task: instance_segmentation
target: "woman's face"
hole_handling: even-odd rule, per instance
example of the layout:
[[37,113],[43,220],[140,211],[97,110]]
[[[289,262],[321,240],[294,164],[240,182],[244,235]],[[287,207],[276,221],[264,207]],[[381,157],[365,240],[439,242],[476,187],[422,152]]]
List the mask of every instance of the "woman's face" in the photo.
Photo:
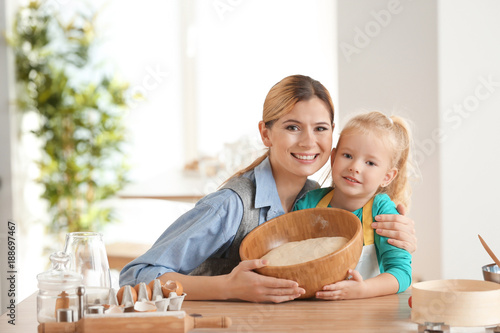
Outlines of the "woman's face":
[[318,171],[328,160],[332,146],[332,137],[333,129],[327,107],[319,98],[315,97],[307,101],[299,101],[288,114],[275,121],[271,128],[266,128],[262,121],[260,125],[261,134],[264,144],[270,148],[270,159],[274,176],[308,177]]

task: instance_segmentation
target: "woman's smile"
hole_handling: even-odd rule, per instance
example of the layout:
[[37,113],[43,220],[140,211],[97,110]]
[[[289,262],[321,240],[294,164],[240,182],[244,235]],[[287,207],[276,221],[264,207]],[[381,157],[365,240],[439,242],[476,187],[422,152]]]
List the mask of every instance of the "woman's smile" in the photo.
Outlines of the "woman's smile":
[[320,154],[305,154],[291,153],[291,155],[302,162],[314,162],[319,155]]

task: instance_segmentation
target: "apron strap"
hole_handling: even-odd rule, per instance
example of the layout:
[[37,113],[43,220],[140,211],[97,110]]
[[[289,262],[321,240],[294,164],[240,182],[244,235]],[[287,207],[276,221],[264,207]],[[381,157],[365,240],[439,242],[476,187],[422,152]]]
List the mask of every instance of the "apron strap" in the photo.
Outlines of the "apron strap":
[[334,191],[333,189],[325,195],[319,202],[316,207],[319,208],[327,208],[332,198],[333,198]]
[[362,213],[363,236],[364,238],[364,245],[369,245],[374,244],[374,231],[371,225],[373,221],[372,209],[374,198],[371,198],[368,202],[368,203],[363,206]]
[[[363,206],[362,213],[362,219],[363,233],[364,245],[369,245],[374,244],[374,231],[371,227],[372,221],[373,223],[372,209],[374,198],[372,198]],[[333,189],[325,195],[319,202],[316,207],[319,208],[327,208],[334,194],[334,189]]]

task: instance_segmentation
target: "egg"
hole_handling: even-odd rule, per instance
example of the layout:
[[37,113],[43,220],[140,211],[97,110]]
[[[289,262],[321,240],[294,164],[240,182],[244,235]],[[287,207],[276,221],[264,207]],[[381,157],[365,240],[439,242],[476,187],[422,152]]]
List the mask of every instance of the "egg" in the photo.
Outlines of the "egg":
[[[152,297],[152,290],[149,285],[147,285],[145,284],[147,295],[148,300],[150,301]],[[141,283],[138,283],[134,288],[137,294],[138,296],[140,292],[140,290],[139,292]]]
[[125,289],[129,289],[132,295],[133,302],[135,303],[137,300],[137,294],[136,290],[129,285],[124,285],[126,286],[121,287],[117,293],[116,295],[118,302],[118,304],[122,305],[123,294],[124,296]]
[[148,285],[148,286],[152,291],[154,288],[155,281],[158,279],[153,279],[155,280],[150,281]]
[[180,296],[183,294],[183,289],[182,285],[179,281],[175,281],[169,280],[162,286],[162,290],[164,297],[168,298],[171,291],[172,292],[176,292],[177,295]]
[[139,301],[135,303],[134,307],[134,311],[137,312],[153,312],[157,311],[157,308],[154,303],[150,302],[141,302]]
[[163,297],[164,299],[162,288],[162,282],[158,279],[153,279],[148,285],[151,290],[152,290],[152,294],[151,301],[157,301],[162,299]]

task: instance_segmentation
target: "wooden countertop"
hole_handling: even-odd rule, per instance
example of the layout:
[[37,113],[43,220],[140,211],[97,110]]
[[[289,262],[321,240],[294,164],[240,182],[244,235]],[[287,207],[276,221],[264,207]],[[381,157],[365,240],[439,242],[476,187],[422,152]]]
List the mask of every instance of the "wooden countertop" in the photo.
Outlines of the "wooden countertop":
[[[386,332],[417,332],[417,324],[410,322],[410,309],[407,302],[411,292],[407,291],[401,294],[360,300],[338,301],[300,300],[278,304],[259,304],[244,302],[207,301],[184,301],[182,308],[188,314],[196,313],[205,316],[230,316],[234,324],[228,329],[196,329],[191,332],[317,332],[321,331],[336,332],[371,332],[375,331]],[[36,293],[17,305],[15,317],[15,327],[7,322],[12,318],[8,317],[9,312],[3,314],[0,318],[0,332],[4,333],[13,332],[37,332],[38,323],[36,317]]]

